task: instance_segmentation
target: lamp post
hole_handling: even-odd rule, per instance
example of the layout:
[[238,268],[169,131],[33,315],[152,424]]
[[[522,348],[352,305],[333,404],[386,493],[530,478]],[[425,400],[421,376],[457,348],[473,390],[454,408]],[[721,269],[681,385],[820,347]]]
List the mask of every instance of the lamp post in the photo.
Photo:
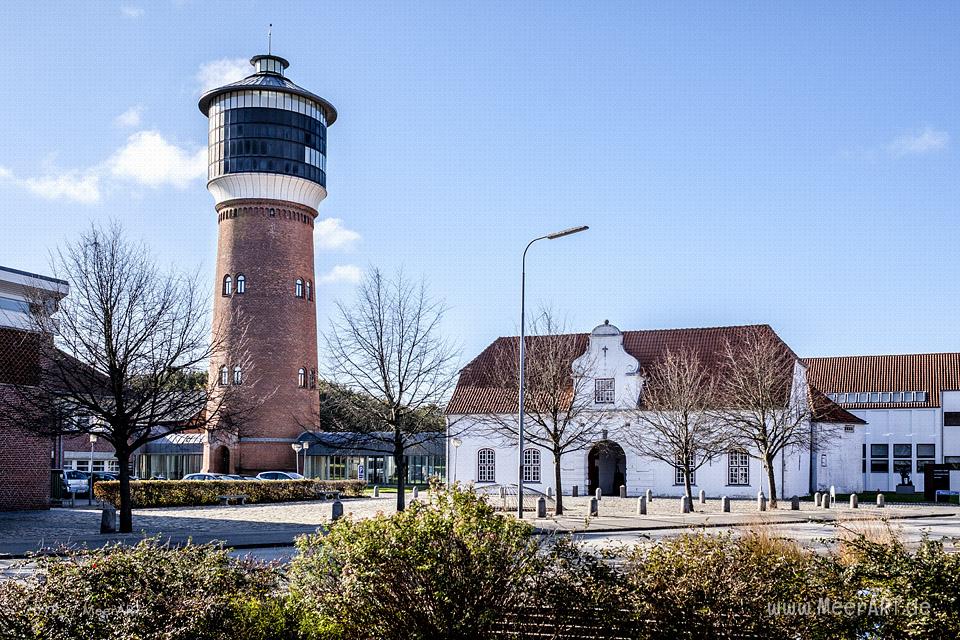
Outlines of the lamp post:
[[459,437],[455,437],[450,441],[454,449],[454,475],[453,479],[455,485],[456,482],[458,451],[463,442]]
[[295,453],[295,470],[299,475],[299,453],[306,448],[304,443],[296,442],[291,445]]
[[522,254],[521,275],[521,311],[519,357],[519,379],[518,424],[518,500],[517,515],[518,519],[523,519],[523,468],[525,396],[525,261],[527,252],[534,243],[540,240],[547,239],[551,240],[587,230],[589,227],[584,225],[570,228],[532,239],[526,246]]
[[92,505],[94,478],[93,472],[94,452],[94,447],[98,439],[97,435],[93,434],[89,434],[90,448],[89,475],[88,500],[88,505]]

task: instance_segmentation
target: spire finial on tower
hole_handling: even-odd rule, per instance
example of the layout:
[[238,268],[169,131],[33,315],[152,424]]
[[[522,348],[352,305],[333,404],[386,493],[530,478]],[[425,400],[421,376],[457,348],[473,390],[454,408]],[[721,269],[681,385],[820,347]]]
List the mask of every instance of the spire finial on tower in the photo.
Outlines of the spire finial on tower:
[[272,23],[269,23],[268,32],[268,55],[272,55]]

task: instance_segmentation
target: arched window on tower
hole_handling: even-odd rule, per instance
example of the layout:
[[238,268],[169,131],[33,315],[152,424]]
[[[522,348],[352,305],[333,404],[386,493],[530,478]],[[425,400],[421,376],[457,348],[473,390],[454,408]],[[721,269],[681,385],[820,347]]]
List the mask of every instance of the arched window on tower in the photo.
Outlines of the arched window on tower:
[[306,371],[303,367],[298,370],[298,387],[302,388],[306,388]]
[[304,283],[302,279],[298,278],[295,283],[295,296],[298,298],[304,298]]
[[236,365],[233,369],[233,385],[242,385],[242,371],[240,366]]
[[306,283],[306,298],[309,300],[313,300],[312,284],[312,280],[307,280]]
[[221,366],[219,373],[219,383],[221,386],[225,386],[229,385],[230,380],[229,379],[229,371],[227,366]]
[[238,274],[236,277],[236,294],[244,294],[246,289],[245,282],[245,276],[242,274]]
[[232,278],[229,274],[224,276],[222,290],[222,295],[226,296],[230,296],[233,292],[233,282]]

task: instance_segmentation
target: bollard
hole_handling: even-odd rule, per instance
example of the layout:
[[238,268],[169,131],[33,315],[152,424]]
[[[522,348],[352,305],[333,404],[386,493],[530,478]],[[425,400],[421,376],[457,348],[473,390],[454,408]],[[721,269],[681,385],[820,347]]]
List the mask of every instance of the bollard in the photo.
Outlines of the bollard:
[[331,506],[331,522],[335,521],[343,517],[343,506],[341,501],[335,500]]
[[589,504],[589,514],[592,518],[598,516],[598,500],[595,498],[591,498]]
[[851,494],[849,503],[851,509],[857,509],[858,507],[858,496],[855,494]]
[[412,500],[417,500],[419,496],[418,489],[417,485],[412,488]]
[[821,506],[825,509],[829,509],[831,507],[831,503],[830,496],[826,494],[824,494],[822,498],[822,502]]
[[729,513],[730,511],[730,500],[728,496],[723,496],[721,500],[722,512]]
[[619,489],[619,497],[623,499],[627,498],[627,491],[625,485],[621,485]]
[[108,502],[104,502],[102,512],[100,531],[101,534],[114,533],[117,531],[117,512],[114,506]]
[[884,494],[878,492],[876,502],[876,506],[879,508],[884,508],[885,506],[885,498]]
[[798,496],[794,495],[791,499],[791,510],[799,510],[800,508],[800,500]]
[[598,487],[595,492],[595,497],[598,502],[602,499],[602,493],[601,488]]
[[645,496],[648,504],[652,502],[653,500],[652,490],[647,488]]
[[546,518],[546,498],[542,496],[537,499],[537,518]]
[[636,511],[637,515],[647,515],[647,501],[646,496],[640,496],[638,499]]
[[578,497],[579,493],[579,486],[577,485],[573,485],[572,490],[572,497]]
[[704,505],[706,504],[706,499],[705,492],[702,488],[699,492],[699,504]]
[[814,494],[814,500],[816,508],[821,506],[822,499],[822,495],[819,491]]
[[685,514],[690,512],[690,502],[686,496],[682,496],[680,499],[680,513]]
[[767,500],[762,491],[759,491],[757,497],[757,502],[758,510],[762,512],[767,510]]
[[373,488],[373,497],[375,498],[379,498],[380,496],[380,492],[379,487],[380,486],[376,485]]
[[547,490],[546,494],[547,498],[551,498],[552,500],[553,495],[553,491],[552,487],[548,487]]
[[831,485],[829,490],[830,500],[831,506],[834,506],[836,501],[836,493],[835,486]]

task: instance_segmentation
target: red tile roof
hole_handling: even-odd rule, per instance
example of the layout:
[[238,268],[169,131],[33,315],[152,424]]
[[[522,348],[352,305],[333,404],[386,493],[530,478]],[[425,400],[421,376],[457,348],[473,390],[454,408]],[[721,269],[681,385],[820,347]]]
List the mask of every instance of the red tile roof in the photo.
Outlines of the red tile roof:
[[805,359],[810,383],[825,393],[924,391],[928,393],[926,402],[892,403],[843,403],[844,407],[857,409],[886,408],[941,407],[941,390],[960,390],[960,353],[934,353],[927,354],[827,357]]
[[[639,361],[642,373],[656,366],[668,352],[675,352],[686,349],[694,351],[712,371],[719,372],[721,365],[721,354],[727,339],[735,343],[752,331],[769,332],[795,361],[799,358],[779,337],[769,325],[748,325],[742,326],[656,330],[623,331],[623,342],[625,350]],[[515,389],[505,389],[494,382],[492,373],[498,362],[518,360],[519,337],[499,337],[463,368],[456,388],[447,407],[447,414],[503,414],[517,411],[517,399]],[[816,405],[818,413],[825,422],[863,423],[860,419],[843,410],[820,393]],[[576,354],[582,354],[587,349],[589,334],[573,334],[577,344]],[[541,336],[530,336],[527,341],[541,340]]]

